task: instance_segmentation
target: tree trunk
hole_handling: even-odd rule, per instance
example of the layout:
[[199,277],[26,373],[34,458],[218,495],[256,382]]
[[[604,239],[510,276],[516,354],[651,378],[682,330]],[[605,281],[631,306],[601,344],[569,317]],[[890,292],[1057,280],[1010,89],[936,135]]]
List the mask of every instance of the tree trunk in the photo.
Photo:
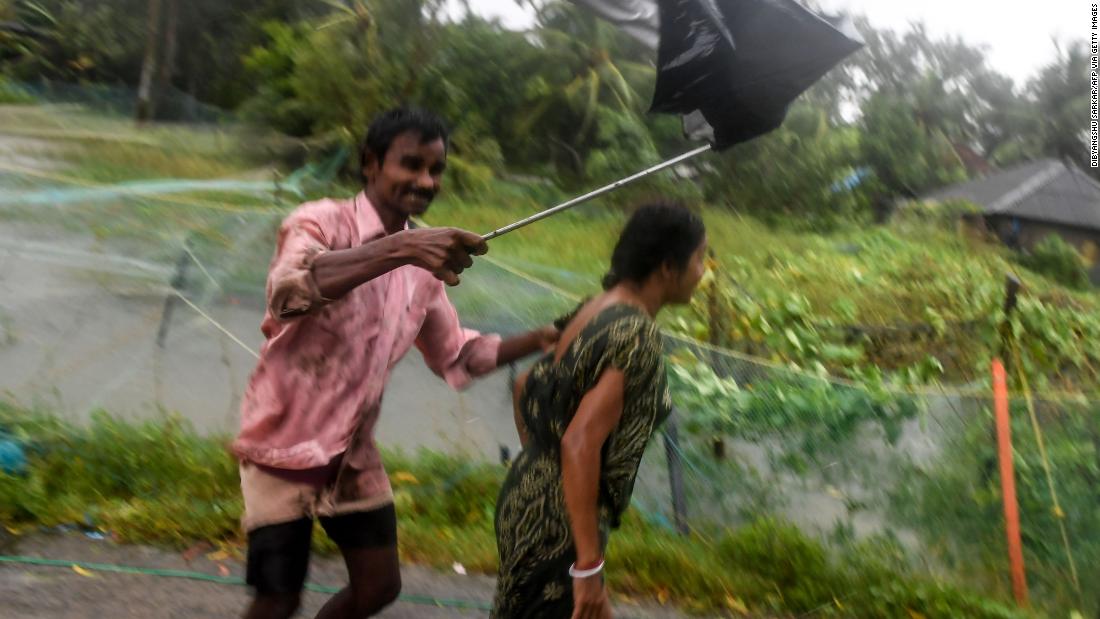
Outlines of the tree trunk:
[[157,91],[155,100],[159,106],[168,95],[176,67],[176,59],[178,51],[177,37],[178,23],[178,0],[167,0],[164,39],[164,51],[157,78]]
[[153,113],[152,88],[153,80],[156,70],[159,25],[160,19],[161,0],[149,0],[146,36],[146,48],[141,72],[135,116],[138,123],[143,123],[151,118]]

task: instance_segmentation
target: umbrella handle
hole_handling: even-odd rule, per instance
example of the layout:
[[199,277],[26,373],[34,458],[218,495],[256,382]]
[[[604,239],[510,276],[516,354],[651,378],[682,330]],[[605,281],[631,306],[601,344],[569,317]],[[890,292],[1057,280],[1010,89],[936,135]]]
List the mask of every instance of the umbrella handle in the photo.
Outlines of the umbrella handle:
[[712,145],[708,144],[692,150],[642,171],[614,182],[606,186],[583,195],[496,230],[482,236],[483,241],[488,241],[541,220],[612,191],[651,174],[699,155],[712,149]]

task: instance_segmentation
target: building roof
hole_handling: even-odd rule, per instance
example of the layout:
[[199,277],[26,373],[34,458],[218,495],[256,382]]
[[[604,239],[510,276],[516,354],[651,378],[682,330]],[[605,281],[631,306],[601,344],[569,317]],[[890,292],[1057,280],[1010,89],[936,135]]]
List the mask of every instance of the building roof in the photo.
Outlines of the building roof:
[[980,206],[987,215],[999,215],[1091,229],[1100,231],[1100,184],[1074,165],[1053,159],[1043,159],[1012,167],[975,179],[938,190],[926,196],[926,200],[966,199]]

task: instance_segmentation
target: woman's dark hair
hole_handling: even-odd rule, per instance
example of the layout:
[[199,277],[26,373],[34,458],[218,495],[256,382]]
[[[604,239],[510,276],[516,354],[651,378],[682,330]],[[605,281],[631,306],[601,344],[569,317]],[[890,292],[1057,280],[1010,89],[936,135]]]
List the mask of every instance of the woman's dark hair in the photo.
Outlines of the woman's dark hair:
[[449,132],[443,120],[432,112],[417,107],[402,107],[387,111],[374,118],[369,127],[359,152],[360,174],[366,166],[368,155],[373,155],[379,162],[383,161],[388,150],[396,137],[408,131],[414,131],[419,133],[422,145],[440,138],[448,146]]
[[702,242],[705,234],[704,223],[700,217],[682,205],[664,202],[648,203],[637,209],[627,222],[613,251],[610,270],[603,280],[604,290],[609,289],[623,281],[640,283],[666,263],[677,269],[684,269],[693,254]]

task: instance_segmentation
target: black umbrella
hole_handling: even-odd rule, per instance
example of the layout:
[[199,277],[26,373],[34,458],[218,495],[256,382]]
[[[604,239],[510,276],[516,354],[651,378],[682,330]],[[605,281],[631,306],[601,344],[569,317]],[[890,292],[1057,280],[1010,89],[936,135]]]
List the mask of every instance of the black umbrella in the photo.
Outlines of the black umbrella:
[[792,0],[659,0],[660,32],[657,80],[651,111],[686,114],[700,113],[712,128],[714,148],[721,149],[751,139],[777,128],[785,118],[789,104],[839,62],[863,45],[852,33],[846,34],[837,27],[839,23],[817,16]]
[[790,103],[848,55],[863,46],[853,29],[840,21],[820,17],[792,0],[573,0],[614,23],[634,37],[657,50],[657,79],[651,111],[684,115],[685,132],[692,138],[708,140],[709,144],[484,236],[488,240],[537,221],[709,150],[721,150],[772,131],[783,122]]

